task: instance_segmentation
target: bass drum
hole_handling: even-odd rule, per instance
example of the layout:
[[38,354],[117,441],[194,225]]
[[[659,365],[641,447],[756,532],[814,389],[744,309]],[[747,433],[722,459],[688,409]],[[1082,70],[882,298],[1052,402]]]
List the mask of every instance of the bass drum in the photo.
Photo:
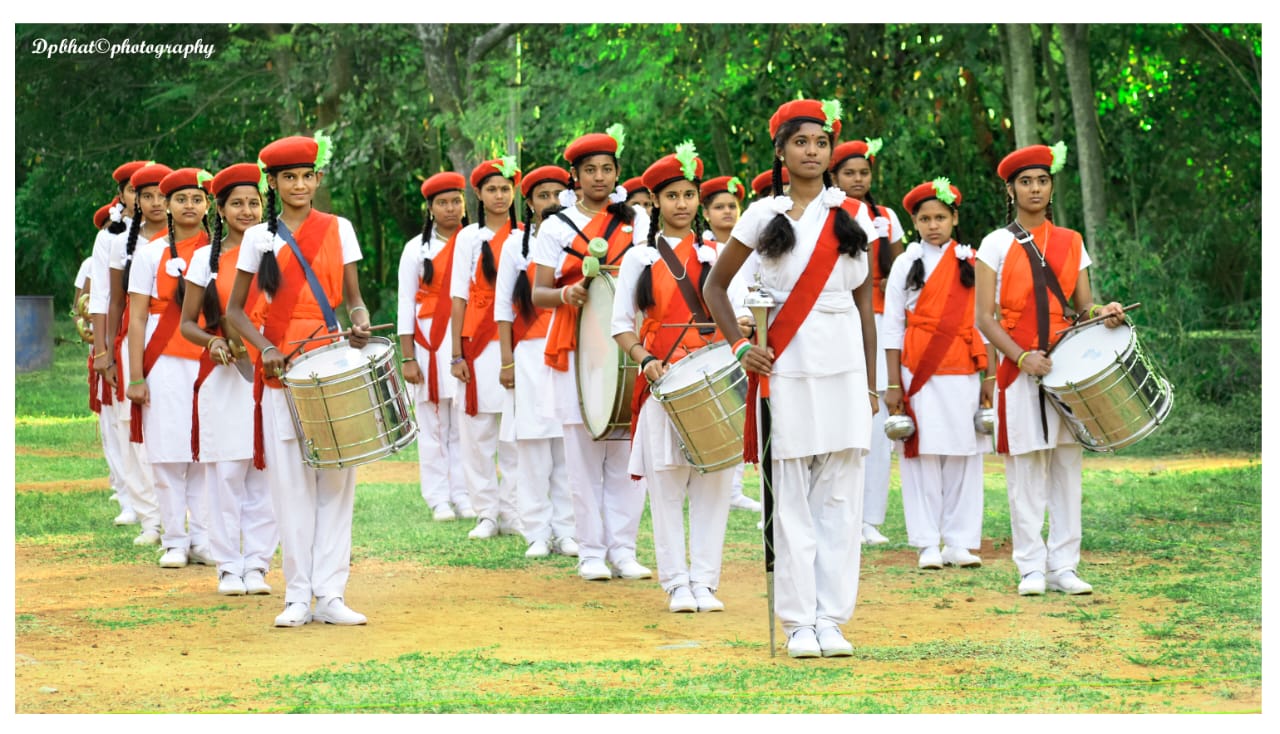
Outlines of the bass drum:
[[313,468],[332,469],[357,466],[390,456],[414,441],[417,431],[412,416],[409,399],[395,365],[395,352],[389,339],[371,336],[369,342],[359,350],[343,340],[306,353],[285,372],[281,379],[299,439],[298,443],[304,462]]
[[575,351],[575,363],[579,402],[585,427],[595,440],[605,439],[617,429],[629,429],[631,418],[631,403],[639,365],[620,349],[611,335],[611,325],[615,290],[614,279],[609,273],[600,273],[587,283],[588,298],[580,311],[577,328],[577,347]]
[[1136,332],[1128,323],[1111,329],[1099,322],[1068,333],[1051,349],[1052,369],[1039,382],[1077,440],[1087,449],[1099,452],[1108,452],[1134,444],[1155,430],[1169,415],[1173,402],[1173,387],[1148,359],[1139,343]]

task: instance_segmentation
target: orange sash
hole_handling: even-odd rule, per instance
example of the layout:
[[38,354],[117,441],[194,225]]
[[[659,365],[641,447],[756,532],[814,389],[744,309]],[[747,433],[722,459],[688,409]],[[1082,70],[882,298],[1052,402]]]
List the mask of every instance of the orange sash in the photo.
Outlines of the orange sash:
[[[199,400],[201,388],[211,373],[215,365],[208,350],[204,349],[201,354],[200,365],[193,393],[191,446],[193,461],[199,461],[200,440]],[[259,292],[255,278],[250,284],[245,304],[244,310],[255,327],[261,327],[260,319],[264,311],[258,308]],[[225,315],[235,278],[225,275],[212,281],[218,295],[221,312]],[[238,248],[220,253],[219,264],[219,273],[236,273],[236,265],[239,253]],[[246,340],[242,340],[252,362],[258,361],[258,351]],[[225,332],[220,323],[212,333],[216,336],[225,336]]]
[[[112,348],[114,362],[117,366],[116,400],[125,401],[125,389],[124,370],[118,367],[123,364],[122,357],[122,349],[123,341],[127,336],[130,318],[128,283],[124,282],[122,288],[124,292],[124,304]],[[148,242],[167,236],[167,228],[148,241]]]
[[451,298],[449,292],[455,241],[460,228],[449,239],[445,246],[433,259],[433,274],[430,283],[421,283],[414,300],[419,304],[418,319],[428,316],[432,318],[430,336],[425,335],[416,319],[414,326],[414,341],[428,352],[428,366],[424,377],[428,387],[428,401],[439,404],[439,391],[437,375],[437,352],[442,343],[445,330],[451,318]]
[[[484,275],[482,261],[478,261],[467,301],[461,335],[462,354],[472,378],[465,384],[465,413],[472,416],[478,414],[478,389],[475,371],[475,360],[491,342],[499,337],[494,315],[494,285]],[[490,242],[495,263],[500,261],[502,248],[513,230],[508,220],[495,234]]]
[[[564,372],[569,368],[569,354],[576,349],[578,308],[567,304],[560,304],[555,309],[548,333],[544,353],[544,363],[559,371]],[[564,263],[564,271],[555,284],[560,288],[580,282],[584,278],[579,261],[588,254],[586,247],[589,240],[604,235],[613,216],[605,209],[593,217],[569,246],[578,257],[572,257]],[[608,252],[602,264],[616,264],[631,245],[633,237],[631,226],[616,226],[608,238]]]
[[[515,320],[512,326],[512,348],[522,340],[526,338],[533,339],[546,337],[551,319],[552,310],[534,307],[535,317],[531,320],[526,318],[519,309],[518,305],[513,305]],[[535,282],[536,264],[530,263],[525,272],[531,286]]]

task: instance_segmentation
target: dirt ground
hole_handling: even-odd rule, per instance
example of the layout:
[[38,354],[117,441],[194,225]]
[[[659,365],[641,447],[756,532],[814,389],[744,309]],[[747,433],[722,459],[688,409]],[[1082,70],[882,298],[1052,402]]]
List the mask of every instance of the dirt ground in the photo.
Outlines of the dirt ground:
[[[276,702],[255,700],[256,680],[348,662],[393,658],[416,650],[438,655],[492,647],[492,654],[504,660],[640,659],[759,664],[767,654],[765,647],[724,645],[725,641],[767,641],[767,609],[759,563],[726,562],[720,594],[728,609],[722,614],[671,615],[655,580],[584,583],[563,566],[499,571],[422,567],[415,564],[361,561],[353,566],[347,599],[370,618],[368,626],[348,628],[314,624],[292,630],[270,626],[282,603],[283,583],[277,570],[267,578],[277,589],[270,596],[224,597],[216,595],[213,569],[200,566],[168,571],[151,565],[72,563],[49,558],[49,549],[18,543],[15,549],[15,712],[20,713],[271,711]],[[898,645],[964,636],[975,641],[1007,637],[1014,624],[992,619],[991,606],[1011,606],[1011,594],[977,590],[941,610],[906,594],[912,574],[875,574],[876,567],[914,564],[914,553],[908,549],[867,554],[864,561],[857,616],[847,630],[854,646]],[[113,629],[88,620],[98,609],[122,607],[122,598],[141,608],[198,608],[205,616]],[[1157,471],[1247,464],[1245,459],[1090,459],[1088,469],[1123,468]],[[1098,593],[1099,603],[1125,603],[1126,624],[1165,620],[1170,602],[1154,599],[1122,600]],[[383,461],[361,469],[361,481],[416,480],[416,465]],[[1090,635],[1042,615],[1017,615],[1018,631],[1035,634],[1037,625],[1056,628],[1055,635]],[[1152,668],[1118,663],[1113,651],[1095,668],[1113,677],[1148,678]],[[1203,689],[1205,710],[1259,710],[1261,698],[1224,700]],[[105,484],[53,482],[19,487],[19,491],[82,491],[105,488]],[[988,564],[1012,568],[1007,549],[995,550],[987,542],[981,554]],[[221,694],[236,697],[234,710],[217,703]],[[781,654],[774,664],[800,665]]]

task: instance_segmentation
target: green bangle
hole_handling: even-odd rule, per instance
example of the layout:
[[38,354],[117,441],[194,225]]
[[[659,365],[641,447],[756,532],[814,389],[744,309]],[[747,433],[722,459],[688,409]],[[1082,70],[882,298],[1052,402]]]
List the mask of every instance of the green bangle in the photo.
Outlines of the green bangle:
[[1016,362],[1016,366],[1020,371],[1022,362],[1025,357],[1031,353],[1030,350],[1025,350],[1019,357]]
[[145,384],[145,378],[141,379],[135,380],[128,382],[129,386],[133,386],[141,384]]
[[415,362],[417,361],[415,357],[405,357],[400,360],[402,364],[404,363],[411,362]]

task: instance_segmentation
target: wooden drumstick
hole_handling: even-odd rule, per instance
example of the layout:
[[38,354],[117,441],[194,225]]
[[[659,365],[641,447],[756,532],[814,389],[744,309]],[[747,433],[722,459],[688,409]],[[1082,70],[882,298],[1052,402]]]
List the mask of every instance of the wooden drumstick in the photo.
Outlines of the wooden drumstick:
[[[1103,321],[1111,316],[1098,316],[1093,318],[1078,322],[1058,332],[1054,335],[1059,336],[1067,332]],[[1141,301],[1122,308],[1122,313],[1126,313],[1132,310],[1135,310],[1141,306]]]
[[[350,336],[352,331],[349,329],[343,331],[291,342],[288,343],[294,345],[299,345],[317,341],[338,339]],[[369,331],[375,331],[394,327],[395,323],[387,323],[368,327]]]

